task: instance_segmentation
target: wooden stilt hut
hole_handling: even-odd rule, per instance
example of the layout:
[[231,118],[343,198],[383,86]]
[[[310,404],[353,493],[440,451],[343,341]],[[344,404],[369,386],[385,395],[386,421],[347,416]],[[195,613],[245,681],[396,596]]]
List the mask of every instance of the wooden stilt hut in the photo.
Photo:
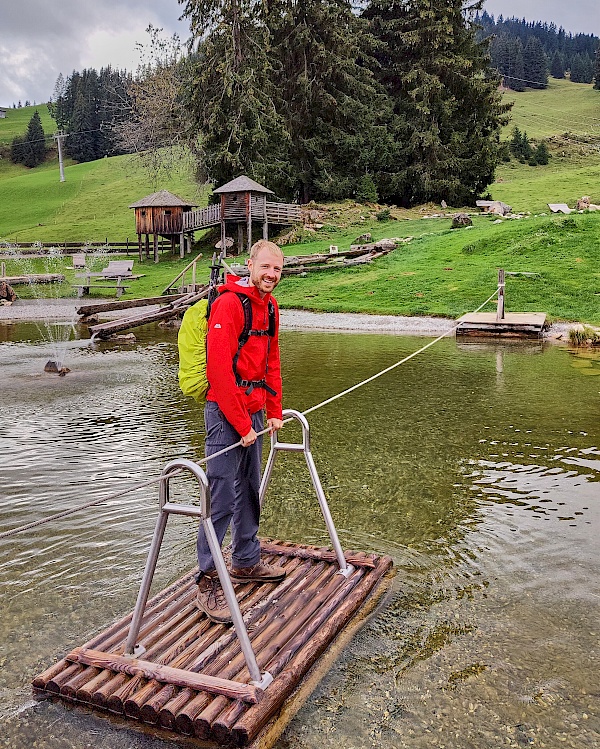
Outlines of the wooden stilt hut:
[[268,239],[267,195],[275,195],[272,191],[244,175],[242,175],[214,190],[214,194],[220,196],[221,236],[221,242],[223,243],[227,234],[227,224],[237,224],[237,253],[242,252],[244,248],[244,233],[247,252],[252,244],[252,223],[258,223],[262,224],[262,235],[264,239]]
[[197,204],[187,202],[166,190],[162,190],[145,197],[129,206],[135,210],[136,230],[138,237],[138,247],[140,262],[142,258],[142,238],[145,234],[145,255],[149,257],[150,237],[152,235],[154,261],[158,263],[158,245],[159,237],[164,237],[171,241],[171,248],[174,253],[177,240],[180,244],[180,257],[184,257],[187,245],[188,252],[191,248],[192,235],[184,230],[184,214],[190,212]]

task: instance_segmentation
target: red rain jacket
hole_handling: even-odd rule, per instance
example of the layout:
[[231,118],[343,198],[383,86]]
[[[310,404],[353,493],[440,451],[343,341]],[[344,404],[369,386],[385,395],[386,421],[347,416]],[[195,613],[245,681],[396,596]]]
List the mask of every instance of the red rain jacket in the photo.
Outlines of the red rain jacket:
[[[207,400],[216,402],[226,419],[241,436],[245,436],[252,427],[250,415],[266,407],[267,418],[282,418],[282,386],[278,335],[279,327],[279,311],[275,298],[268,294],[262,300],[256,287],[249,285],[247,280],[230,276],[228,282],[219,288],[219,295],[211,306],[207,337],[207,377],[209,384]],[[252,309],[252,330],[268,330],[268,302],[272,298],[276,317],[275,336],[251,336],[241,350],[237,363],[237,371],[242,380],[264,380],[278,394],[274,397],[263,388],[257,387],[247,396],[245,387],[237,386],[233,369],[233,359],[238,349],[238,340],[244,328],[244,312],[237,293],[243,293],[251,299]]]

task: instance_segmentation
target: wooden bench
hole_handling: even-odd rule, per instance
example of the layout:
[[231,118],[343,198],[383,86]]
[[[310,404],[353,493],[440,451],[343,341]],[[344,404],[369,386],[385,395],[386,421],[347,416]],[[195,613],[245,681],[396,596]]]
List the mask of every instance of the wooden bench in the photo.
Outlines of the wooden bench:
[[86,265],[86,257],[84,253],[77,253],[73,255],[73,268],[77,270],[85,269]]

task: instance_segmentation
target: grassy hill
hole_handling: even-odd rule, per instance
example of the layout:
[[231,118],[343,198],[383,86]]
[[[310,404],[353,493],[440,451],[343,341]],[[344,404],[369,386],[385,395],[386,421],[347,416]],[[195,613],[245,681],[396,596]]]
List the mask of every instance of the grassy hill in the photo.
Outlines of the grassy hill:
[[157,188],[141,168],[137,159],[131,156],[121,156],[80,164],[74,164],[65,168],[65,182],[60,183],[58,167],[46,164],[35,169],[10,173],[1,180],[3,199],[0,203],[0,238],[15,243],[31,242],[39,240],[45,243],[68,241],[104,241],[106,237],[115,241],[136,238],[133,211],[127,207],[138,199],[159,189],[166,189],[193,203],[206,204],[207,189],[194,183],[190,173],[176,174],[161,182]]
[[15,136],[21,136],[25,134],[29,122],[36,110],[39,112],[43,129],[46,136],[51,135],[55,132],[57,128],[54,119],[50,116],[46,103],[33,106],[22,107],[18,109],[7,109],[6,117],[0,120],[0,146],[6,144],[10,144]]
[[[430,314],[456,316],[479,305],[495,288],[497,267],[537,274],[509,279],[507,295],[508,310],[543,310],[553,317],[600,324],[600,214],[541,216],[550,201],[572,204],[584,194],[600,205],[600,93],[587,86],[552,80],[548,90],[506,95],[516,101],[512,122],[534,138],[548,137],[553,156],[548,166],[530,167],[513,161],[499,167],[495,183],[489,189],[492,197],[511,204],[516,211],[530,212],[533,217],[496,224],[493,217],[476,217],[473,229],[450,230],[450,218],[422,218],[439,210],[439,206],[427,206],[409,211],[393,210],[394,221],[382,222],[375,220],[376,207],[353,205],[331,206],[323,229],[308,235],[311,241],[285,248],[288,255],[328,250],[330,244],[346,247],[362,232],[371,231],[375,239],[385,236],[414,237],[410,242],[370,266],[286,279],[277,292],[283,305],[317,310],[404,314]],[[134,240],[134,214],[127,206],[144,195],[164,188],[200,205],[206,204],[208,189],[197,186],[189,170],[154,184],[135,157],[124,156],[65,166],[66,182],[60,183],[56,159],[32,170],[0,162],[0,239],[14,243],[75,241]],[[140,271],[146,274],[129,291],[127,296],[149,296],[160,292],[188,261],[164,255],[158,265],[144,263]],[[202,273],[206,272],[211,247],[207,246]],[[0,119],[0,143],[8,123]]]
[[504,131],[503,137],[508,138],[514,125],[527,132],[530,138],[537,140],[554,136],[563,136],[568,140],[568,132],[577,138],[591,136],[600,142],[600,91],[594,90],[591,85],[572,83],[566,79],[549,78],[548,87],[543,90],[529,89],[523,92],[506,91],[504,97],[507,102],[513,102],[511,113],[511,121]]

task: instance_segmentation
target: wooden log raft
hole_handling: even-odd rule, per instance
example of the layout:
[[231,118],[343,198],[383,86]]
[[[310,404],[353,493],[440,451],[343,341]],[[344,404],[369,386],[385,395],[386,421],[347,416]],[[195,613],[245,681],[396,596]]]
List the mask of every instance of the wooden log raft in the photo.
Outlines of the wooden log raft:
[[78,647],[33,681],[36,694],[97,707],[155,727],[156,731],[189,736],[219,745],[243,746],[260,741],[274,740],[315,685],[306,675],[319,672],[319,658],[325,654],[324,663],[330,663],[337,647],[362,620],[360,615],[375,605],[392,565],[391,558],[357,552],[346,552],[346,558],[355,568],[347,578],[340,574],[333,550],[276,541],[262,541],[263,559],[286,570],[286,577],[281,583],[235,585],[235,590],[259,668],[270,673],[274,680],[264,691],[252,684],[240,645],[232,625],[211,623],[193,604],[196,590],[192,571],[147,603],[138,640],[146,649],[142,660],[123,656],[131,615],[125,617],[82,647]]

